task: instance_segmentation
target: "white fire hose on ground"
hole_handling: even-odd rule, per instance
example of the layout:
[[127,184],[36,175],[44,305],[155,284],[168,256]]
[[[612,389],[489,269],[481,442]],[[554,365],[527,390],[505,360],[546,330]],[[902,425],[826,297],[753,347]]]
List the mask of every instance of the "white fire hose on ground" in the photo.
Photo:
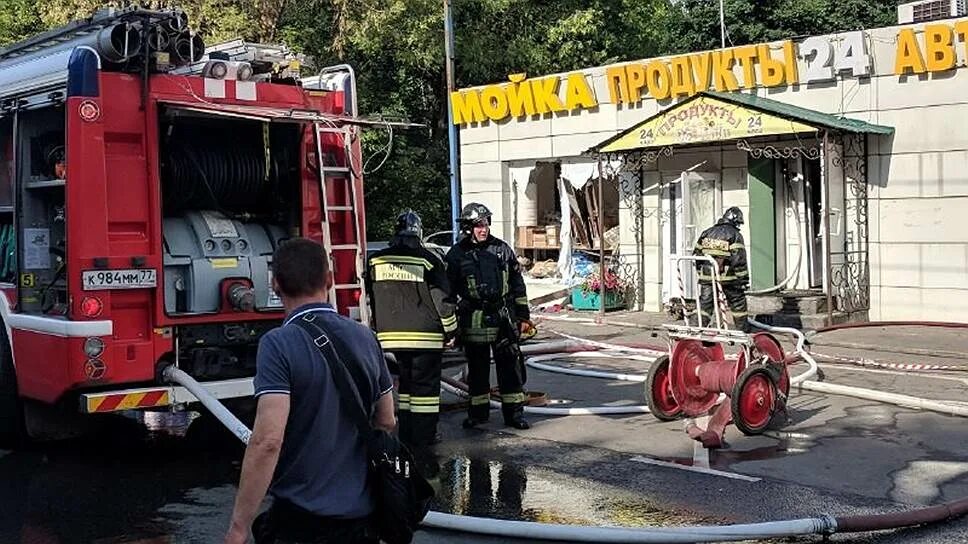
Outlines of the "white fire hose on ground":
[[[511,538],[554,540],[576,542],[640,543],[681,543],[722,542],[813,535],[829,535],[837,532],[839,519],[826,515],[810,518],[747,524],[650,528],[595,527],[501,520],[449,514],[431,511],[422,522],[425,527]],[[251,431],[200,384],[184,372],[172,366],[164,370],[165,379],[183,386],[194,395],[221,422],[246,445],[251,435]],[[806,389],[805,384],[817,383],[805,381],[817,373],[817,364],[803,348],[805,339],[798,330],[767,327],[753,323],[774,332],[792,332],[798,335],[797,350],[810,365],[809,371],[792,379],[791,383]],[[560,415],[591,413],[593,409],[572,409],[530,408],[530,412]],[[843,518],[848,530],[872,530],[858,527],[870,521],[863,517]],[[634,408],[647,412],[647,406],[631,407],[595,407],[601,413],[625,413]],[[951,515],[950,509],[940,511],[945,515]]]
[[[752,539],[833,533],[836,529],[835,520],[830,516],[784,521],[718,526],[689,526],[654,528],[630,528],[579,526],[503,520],[457,515],[431,511],[422,522],[425,527],[510,538],[553,540],[576,542],[641,543],[689,543],[739,541]],[[251,433],[249,429],[199,383],[183,371],[171,366],[164,370],[163,377],[170,382],[183,386],[190,392],[222,423],[244,444],[248,444]]]

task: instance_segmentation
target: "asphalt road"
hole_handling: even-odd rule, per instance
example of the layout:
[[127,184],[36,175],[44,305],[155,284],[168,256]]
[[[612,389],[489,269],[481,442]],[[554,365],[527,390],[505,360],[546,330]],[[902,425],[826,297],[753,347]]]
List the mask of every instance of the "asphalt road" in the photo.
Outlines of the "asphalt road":
[[[662,423],[647,415],[597,417],[533,418],[534,429],[510,433],[500,426],[499,413],[482,430],[461,430],[459,411],[443,414],[445,441],[424,464],[438,491],[436,510],[505,519],[593,525],[656,526],[747,522],[900,510],[968,496],[968,429],[962,419],[847,398],[794,392],[790,408],[791,422],[772,436],[745,437],[731,426],[727,433],[729,449],[709,454],[710,467],[745,479],[689,471],[639,462],[638,457],[686,466],[695,464],[695,449],[678,422]],[[86,439],[44,445],[25,451],[0,451],[0,543],[217,543],[229,519],[243,449],[232,438],[203,416],[190,425],[189,413],[148,415],[144,421],[120,417]],[[548,392],[557,406],[643,404],[642,384],[570,377],[531,370],[529,388]],[[962,377],[946,378],[887,374],[846,367],[827,367],[827,379],[840,383],[964,400]],[[834,535],[834,542],[923,543],[968,542],[968,521],[960,520],[940,525],[860,536]],[[504,542],[508,540],[428,531],[420,533],[416,542]],[[616,360],[581,360],[582,366],[645,373],[648,363]],[[781,542],[820,542],[821,537],[805,537]]]

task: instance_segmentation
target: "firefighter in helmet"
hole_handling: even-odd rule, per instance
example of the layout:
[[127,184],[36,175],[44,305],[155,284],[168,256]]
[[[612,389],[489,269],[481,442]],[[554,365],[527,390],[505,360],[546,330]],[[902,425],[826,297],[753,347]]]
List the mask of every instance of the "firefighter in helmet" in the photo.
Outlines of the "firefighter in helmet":
[[733,317],[735,329],[748,332],[746,291],[749,283],[746,249],[740,227],[744,222],[742,211],[736,207],[729,207],[717,224],[702,232],[696,242],[693,254],[697,256],[702,255],[713,258],[717,262],[722,298],[713,284],[713,275],[710,264],[705,262],[697,263],[700,287],[700,309],[705,323],[715,324],[714,307],[714,297],[718,297],[721,309],[724,301],[728,306]]
[[375,253],[368,259],[366,284],[372,311],[372,318],[377,337],[384,351],[392,353],[399,367],[399,433],[402,440],[414,447],[428,446],[439,442],[437,427],[439,415],[442,354],[444,347],[456,334],[457,320],[454,314],[454,305],[449,302],[449,284],[443,261],[423,245],[421,219],[417,213],[408,209],[398,216],[395,235],[387,248]]
[[459,331],[458,338],[464,349],[469,365],[468,382],[471,398],[468,416],[463,425],[469,429],[485,422],[489,419],[490,363],[493,352],[505,425],[519,429],[528,429],[531,425],[523,418],[525,371],[519,345],[523,333],[533,332],[526,289],[517,258],[511,246],[490,234],[491,213],[485,205],[472,203],[463,208],[460,218],[461,240],[451,248],[446,257],[448,277],[456,297]]

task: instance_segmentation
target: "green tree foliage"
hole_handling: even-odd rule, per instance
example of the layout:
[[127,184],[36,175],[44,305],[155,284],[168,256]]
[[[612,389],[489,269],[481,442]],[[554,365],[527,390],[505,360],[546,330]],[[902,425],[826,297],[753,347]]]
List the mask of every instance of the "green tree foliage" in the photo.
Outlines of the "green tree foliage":
[[510,73],[527,72],[537,75],[571,70],[623,60],[651,57],[662,53],[662,46],[666,32],[665,23],[670,7],[666,0],[467,0],[455,2],[455,24],[457,31],[458,83],[473,85],[496,81]]
[[[727,46],[749,44],[801,36],[818,35],[841,31],[888,26],[896,22],[897,0],[726,0],[724,9],[727,32]],[[678,0],[670,13],[670,28],[676,31],[668,33],[667,50],[675,53],[719,48],[721,39],[718,2],[710,0]]]
[[37,32],[43,28],[43,22],[34,8],[34,0],[3,0],[0,4],[0,45],[20,40]]
[[[368,236],[370,240],[387,239],[400,209],[410,206],[422,214],[427,231],[450,228],[442,0],[149,0],[135,1],[73,0],[1,0],[0,5],[0,43],[8,43],[55,25],[86,16],[99,6],[138,4],[153,8],[181,5],[209,44],[240,36],[252,41],[285,42],[315,59],[307,69],[346,62],[356,67],[359,80],[359,104],[362,114],[382,114],[425,124],[426,128],[394,132],[388,157],[388,133],[384,130],[367,130],[363,138],[368,173],[383,162],[379,169],[366,175]],[[720,38],[718,4],[715,0],[454,0],[458,87],[503,81],[508,74],[523,72],[535,76],[621,61],[719,47]],[[895,20],[895,0],[725,0],[729,46],[791,37],[889,25]]]

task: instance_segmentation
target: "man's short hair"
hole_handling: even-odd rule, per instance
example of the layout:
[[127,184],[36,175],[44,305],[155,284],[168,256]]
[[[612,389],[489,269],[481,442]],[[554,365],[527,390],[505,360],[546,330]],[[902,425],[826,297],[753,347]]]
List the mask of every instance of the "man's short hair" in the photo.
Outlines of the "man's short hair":
[[305,297],[318,293],[326,287],[326,281],[329,271],[329,262],[327,253],[323,246],[317,242],[306,238],[295,238],[284,242],[274,251],[272,267],[274,278],[278,285],[282,295],[290,298]]

